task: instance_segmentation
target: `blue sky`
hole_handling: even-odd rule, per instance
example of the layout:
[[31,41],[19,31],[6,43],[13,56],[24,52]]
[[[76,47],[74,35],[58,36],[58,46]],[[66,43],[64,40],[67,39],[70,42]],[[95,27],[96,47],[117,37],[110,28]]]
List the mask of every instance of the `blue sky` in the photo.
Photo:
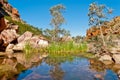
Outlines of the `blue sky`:
[[65,28],[65,29],[70,31],[72,36],[81,35],[86,35],[86,30],[89,28],[88,23],[88,16],[87,16],[89,4],[96,1],[97,2],[100,4],[104,4],[108,6],[109,7],[113,8],[114,10],[113,14],[111,15],[112,17],[116,16],[120,16],[120,0],[8,0],[11,5],[16,8],[17,8],[20,14],[22,19],[28,23],[32,25],[43,29],[43,30],[47,28],[52,28],[52,26],[50,26],[50,21],[52,17],[51,16],[49,11],[50,7],[51,7],[58,4],[63,4],[66,8],[66,10],[64,14],[63,15],[66,21],[66,23],[61,26],[61,28]]

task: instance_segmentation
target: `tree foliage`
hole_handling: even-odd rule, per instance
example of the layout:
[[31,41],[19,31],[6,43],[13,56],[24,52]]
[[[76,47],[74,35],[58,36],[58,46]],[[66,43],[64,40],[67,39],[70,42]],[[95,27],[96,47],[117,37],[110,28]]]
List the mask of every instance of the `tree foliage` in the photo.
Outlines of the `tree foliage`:
[[[52,40],[52,38],[54,35],[54,30],[52,29],[53,30],[47,29],[43,31],[43,34],[50,40]],[[59,35],[61,35],[61,37],[64,36],[70,36],[70,31],[63,29],[59,29]]]
[[108,17],[107,18],[108,14],[111,14],[113,10],[109,8],[103,4],[100,4],[100,5],[94,2],[95,3],[91,3],[89,7],[89,14],[88,12],[89,20],[89,25],[96,26],[97,25],[98,26],[104,22]]
[[95,3],[91,3],[89,7],[89,14],[88,12],[89,20],[89,25],[93,26],[97,26],[100,27],[100,31],[103,44],[103,46],[106,46],[105,39],[104,41],[104,36],[102,30],[102,28],[100,26],[105,22],[108,17],[107,18],[108,14],[111,14],[112,13],[112,9],[111,9],[106,6],[102,4],[100,4],[100,5],[94,2]]
[[50,8],[50,12],[53,18],[52,18],[50,23],[53,27],[53,34],[54,32],[53,40],[56,40],[58,38],[58,34],[60,30],[60,26],[65,22],[64,16],[63,18],[62,13],[65,9],[65,6],[61,4],[57,4],[59,5],[56,5]]

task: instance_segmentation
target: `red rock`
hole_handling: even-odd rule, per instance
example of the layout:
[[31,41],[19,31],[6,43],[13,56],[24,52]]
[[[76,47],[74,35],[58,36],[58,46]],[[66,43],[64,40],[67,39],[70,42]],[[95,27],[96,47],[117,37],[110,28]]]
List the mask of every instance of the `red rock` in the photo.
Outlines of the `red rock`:
[[18,10],[14,8],[12,8],[12,14],[18,16],[16,17],[20,17]]
[[[112,20],[108,22],[106,22],[105,21],[104,26],[99,26],[103,29],[102,30],[103,35],[106,35],[110,33],[116,34],[120,34],[120,26],[119,28],[120,24],[119,21],[120,23],[120,16],[118,16],[116,17]],[[98,27],[92,27],[88,29],[86,33],[86,39],[89,39],[96,36],[101,34],[100,28]],[[106,28],[106,26],[107,26],[107,27]]]
[[[4,19],[4,17],[3,17],[1,18],[0,19],[0,32],[4,30],[6,27]],[[1,14],[0,13],[0,15],[1,15]]]
[[0,46],[3,42],[1,35],[0,36]]

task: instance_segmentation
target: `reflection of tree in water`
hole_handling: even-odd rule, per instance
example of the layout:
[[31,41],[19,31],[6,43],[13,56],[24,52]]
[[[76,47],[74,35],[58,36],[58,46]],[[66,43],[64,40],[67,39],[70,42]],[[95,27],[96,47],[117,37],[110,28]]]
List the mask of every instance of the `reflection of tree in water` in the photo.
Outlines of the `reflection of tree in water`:
[[89,68],[94,71],[100,72],[105,71],[105,65],[101,62],[97,60],[91,59],[89,60],[90,64],[90,67]]
[[57,64],[60,64],[66,62],[66,61],[71,62],[74,60],[74,57],[70,54],[65,53],[67,54],[60,53],[62,54],[56,54],[52,53],[54,54],[50,54],[50,56],[45,59],[45,61],[48,65],[53,66]]
[[64,76],[64,72],[60,67],[60,65],[61,63],[67,61],[63,58],[60,58],[56,57],[52,58],[54,57],[50,58],[50,57],[46,59],[46,63],[54,67],[52,69],[51,67],[50,74],[53,80],[62,80],[63,76]]
[[64,75],[64,71],[60,68],[60,64],[56,64],[50,71],[50,74],[53,80],[63,80]]
[[71,56],[64,56],[64,57],[61,55],[55,55],[57,56],[52,56],[48,57],[45,61],[48,65],[53,66],[53,68],[51,68],[50,73],[51,78],[52,76],[52,80],[63,80],[64,75],[65,73],[60,66],[62,62],[63,63],[67,61],[71,62],[75,59]]

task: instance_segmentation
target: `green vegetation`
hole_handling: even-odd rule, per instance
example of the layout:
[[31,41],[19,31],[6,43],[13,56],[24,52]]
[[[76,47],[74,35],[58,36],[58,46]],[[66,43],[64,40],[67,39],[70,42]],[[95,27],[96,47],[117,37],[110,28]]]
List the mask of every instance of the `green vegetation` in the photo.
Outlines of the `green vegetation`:
[[27,43],[26,44],[23,51],[24,51],[25,55],[24,53],[26,59],[28,60],[34,56],[34,55],[39,53],[40,52],[38,48],[34,48],[30,45],[32,44]]
[[48,52],[51,53],[75,53],[82,52],[86,52],[87,48],[87,47],[86,43],[83,43],[77,44],[71,41],[72,42],[64,42],[54,43],[50,44],[48,48],[47,49]]
[[13,19],[9,16],[5,16],[6,19],[10,21],[8,22],[15,24],[19,26],[19,31],[18,32],[19,34],[23,34],[24,32],[29,31],[36,35],[38,35],[42,34],[42,30],[28,24],[18,21],[11,20]]
[[93,58],[93,55],[88,53],[86,53],[87,49],[87,44],[85,42],[78,44],[75,43],[71,41],[72,42],[63,42],[55,43],[57,42],[49,44],[49,46],[45,48],[35,48],[31,47],[31,45],[30,44],[26,44],[25,48],[24,49],[26,59],[28,59],[32,57],[35,53],[47,53],[52,56],[56,55],[60,55],[59,54],[63,56],[61,57],[65,57],[66,55],[67,54],[72,55],[76,55],[85,57],[89,58]]
[[25,47],[24,48],[25,58],[28,59],[32,57],[32,54],[34,50],[33,49],[29,43],[26,43]]

